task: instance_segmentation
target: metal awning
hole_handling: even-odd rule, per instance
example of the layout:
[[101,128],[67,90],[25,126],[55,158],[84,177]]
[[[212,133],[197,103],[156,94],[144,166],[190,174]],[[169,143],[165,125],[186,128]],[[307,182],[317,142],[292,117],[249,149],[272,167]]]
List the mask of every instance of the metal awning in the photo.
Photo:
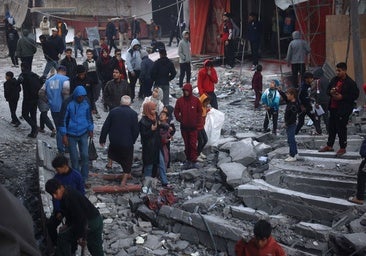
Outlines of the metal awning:
[[30,12],[33,13],[50,14],[68,14],[76,12],[77,8],[75,7],[32,7],[34,8],[30,8]]
[[293,5],[308,1],[309,0],[275,0],[275,3],[277,7],[283,10],[285,10],[291,5]]

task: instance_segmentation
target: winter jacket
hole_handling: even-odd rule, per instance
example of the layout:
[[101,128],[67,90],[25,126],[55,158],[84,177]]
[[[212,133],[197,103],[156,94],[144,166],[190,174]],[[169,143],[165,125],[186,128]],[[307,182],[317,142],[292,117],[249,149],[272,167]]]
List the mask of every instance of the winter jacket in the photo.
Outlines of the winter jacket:
[[261,248],[258,247],[255,238],[252,239],[248,242],[244,242],[242,239],[237,242],[235,246],[235,255],[238,256],[269,256],[267,255],[276,256],[284,256],[286,255],[283,249],[282,248],[271,235],[267,240],[267,242],[265,246]]
[[62,39],[58,36],[54,36],[56,37],[51,37],[42,42],[41,43],[41,44],[45,59],[48,61],[58,61],[59,59],[59,53],[60,55],[63,51],[63,44]]
[[96,110],[94,92],[94,85],[87,75],[84,79],[82,79],[78,76],[76,76],[71,80],[70,87],[70,94],[72,94],[77,86],[83,86],[86,91],[87,95],[88,98],[91,104],[92,110]]
[[260,21],[254,20],[248,24],[247,35],[247,39],[251,42],[259,43],[257,42],[259,42],[262,35],[262,25]]
[[[341,100],[336,102],[338,103],[337,111],[338,115],[343,116],[347,118],[351,115],[354,107],[355,101],[359,96],[359,90],[354,80],[353,80],[347,75],[344,81],[340,92],[339,92],[342,96]],[[340,78],[336,76],[336,77],[332,78],[328,86],[327,92],[329,96],[330,94],[330,90],[335,87],[336,87],[337,83],[337,82],[341,80]],[[330,110],[331,103],[331,99],[329,102],[329,108]]]
[[18,82],[22,85],[23,93],[23,102],[36,103],[38,102],[38,91],[41,89],[42,85],[40,78],[37,74],[34,73],[29,71],[30,72],[23,72],[19,75]]
[[[142,157],[143,163],[144,165],[157,164],[159,163],[159,153],[161,149],[161,143],[160,132],[158,128],[154,131],[150,128],[154,122],[145,116],[143,116],[139,122],[139,129],[141,138],[142,150]],[[154,121],[157,122],[157,120]]]
[[129,27],[128,22],[124,19],[123,19],[119,21],[119,25],[118,27],[119,33],[128,33],[128,29]]
[[86,96],[87,94],[85,89],[82,85],[75,88],[75,89],[71,97],[65,100],[62,106],[61,116],[62,120],[60,128],[60,132],[62,136],[66,134],[70,136],[80,136],[88,132],[92,132],[94,128],[93,121],[91,113],[91,108],[89,100],[85,97],[82,102],[78,103],[77,98],[80,96]]
[[209,111],[206,106],[205,108],[203,105],[203,103],[208,97],[208,95],[204,93],[205,94],[202,94],[199,98],[200,101],[202,105],[202,115],[200,119],[199,125],[198,126],[198,130],[200,130],[204,129],[204,127],[206,119],[207,113]]
[[179,59],[179,63],[190,63],[191,61],[191,44],[189,40],[184,39],[184,35],[189,32],[187,31],[183,31],[182,36],[182,40],[179,41],[178,50]]
[[176,76],[176,71],[173,63],[166,57],[162,57],[160,58],[154,62],[151,72],[151,76],[154,82],[155,82],[155,86],[160,86],[158,87],[165,86],[169,86],[169,82]]
[[71,56],[69,60],[66,56],[63,60],[62,58],[60,65],[62,65],[66,67],[66,76],[68,76],[70,80],[74,78],[76,76],[77,72],[76,73],[77,64],[75,58],[72,57]]
[[[83,179],[79,171],[77,171],[69,167],[69,172],[62,174],[56,173],[54,177],[56,179],[63,185],[74,189],[78,191],[83,195],[85,195],[85,191]],[[53,213],[57,213],[61,211],[60,201],[55,199],[53,199]]]
[[19,99],[21,88],[21,87],[16,78],[13,78],[9,80],[4,82],[4,96],[7,102],[15,101],[18,101]]
[[287,104],[286,107],[284,115],[285,125],[288,126],[295,124],[296,124],[297,118],[297,114],[298,114],[300,110],[299,103],[296,101],[293,102],[288,100],[286,93],[282,91],[279,91],[279,92],[281,96]]
[[190,130],[196,130],[200,123],[202,116],[202,106],[200,100],[192,94],[192,84],[185,84],[182,89],[189,92],[189,95],[180,97],[176,102],[175,108],[174,110],[174,114],[177,120],[181,125],[181,129]]
[[16,51],[16,56],[21,58],[22,57],[28,57],[32,56],[36,53],[37,49],[37,47],[36,42],[32,39],[28,37],[28,32],[24,31],[23,34],[23,35],[18,41]]
[[152,66],[153,68],[154,63],[148,56],[144,56],[142,59],[141,66],[141,70],[139,79],[142,81],[147,81],[152,79],[151,76]]
[[141,64],[142,60],[141,58],[141,54],[140,50],[135,50],[132,48],[136,45],[140,45],[139,41],[137,39],[133,39],[129,48],[126,54],[126,60],[127,70],[130,72],[141,70]]
[[[210,93],[214,92],[215,88],[215,84],[218,82],[218,78],[216,70],[212,67],[208,67],[208,64],[212,61],[206,60],[204,63],[204,67],[199,70],[198,76],[197,87],[198,85],[199,94],[201,95],[205,93]],[[211,74],[209,76],[208,72],[209,68],[211,70]]]
[[13,28],[10,28],[6,33],[6,37],[8,46],[12,49],[16,50],[17,43],[19,40],[19,35],[17,31]]
[[122,80],[122,79],[116,81],[115,79],[108,81],[104,89],[103,94],[104,103],[108,106],[110,110],[120,105],[121,97],[125,95],[131,96],[131,91],[129,85],[126,80]]
[[112,57],[108,55],[108,60],[105,62],[103,62],[102,58],[99,58],[96,63],[98,76],[103,83],[105,83],[109,81],[113,78],[113,66]]
[[142,117],[143,109],[143,105],[148,102],[152,101],[152,102],[156,103],[156,111],[159,116],[164,107],[164,105],[162,101],[163,97],[163,92],[161,88],[158,88],[158,95],[157,99],[152,96],[146,97],[141,105],[140,110],[140,118]]
[[262,92],[263,88],[263,78],[261,72],[257,71],[256,71],[253,76],[252,81],[252,88],[254,91],[258,91]]
[[329,83],[329,81],[324,75],[324,71],[321,69],[323,68],[317,68],[313,73],[315,81],[315,87],[313,92],[312,93],[314,96],[316,100],[316,103],[321,104],[328,104],[330,99],[330,96],[329,96],[327,91]]
[[42,19],[41,23],[40,21],[40,25],[39,27],[41,31],[41,34],[44,35],[49,36],[50,32],[49,30],[50,28],[50,23],[48,19],[45,23],[44,21],[44,17],[45,19],[46,17],[45,15]]
[[312,108],[310,95],[309,95],[308,91],[311,86],[310,84],[306,84],[304,81],[301,86],[300,91],[298,96],[299,102],[299,104],[305,107],[307,111],[311,111]]
[[290,43],[288,47],[287,55],[286,59],[288,64],[301,64],[305,63],[306,57],[310,52],[310,48],[308,43],[305,40],[301,39],[301,36],[299,31],[294,31],[292,34],[293,39]]
[[280,99],[280,95],[277,89],[273,89],[267,88],[263,93],[261,98],[262,104],[274,109],[276,111],[278,111],[279,107]]
[[92,61],[86,60],[83,62],[83,66],[85,67],[87,73],[86,74],[87,76],[95,85],[99,83],[99,81],[97,71],[97,64],[95,60],[94,59],[90,60]]
[[106,141],[107,134],[109,137],[110,144],[115,146],[119,148],[124,147],[122,148],[131,147],[135,143],[138,136],[139,132],[137,117],[137,113],[133,109],[125,105],[121,105],[116,107],[110,111],[102,127],[99,142],[100,144],[104,144]]
[[61,110],[62,103],[65,98],[68,97],[70,90],[70,85],[69,78],[66,76],[59,74],[57,74],[53,76],[46,80],[45,89],[48,101],[50,106],[51,112],[60,112]]

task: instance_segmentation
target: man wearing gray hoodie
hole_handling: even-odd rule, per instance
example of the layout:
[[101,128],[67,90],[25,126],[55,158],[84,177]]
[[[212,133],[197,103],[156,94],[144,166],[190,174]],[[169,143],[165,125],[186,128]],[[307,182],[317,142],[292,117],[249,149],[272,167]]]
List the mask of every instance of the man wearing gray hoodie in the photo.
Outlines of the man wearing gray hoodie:
[[188,31],[183,31],[182,35],[183,39],[179,42],[178,49],[179,60],[180,68],[179,87],[182,88],[183,84],[184,76],[186,76],[186,83],[190,83],[191,73],[191,47],[190,43],[189,38],[190,35]]
[[[127,52],[126,57],[126,62],[130,84],[131,94],[131,103],[135,97],[135,88],[137,80],[138,79],[140,75],[142,58],[141,57],[141,46],[138,40],[136,38],[132,40],[131,45]],[[141,96],[142,97],[140,94],[139,97]]]
[[295,31],[291,34],[293,39],[291,42],[288,47],[287,55],[286,59],[289,67],[291,64],[292,76],[292,83],[295,88],[298,88],[299,83],[298,78],[298,73],[300,73],[301,77],[302,79],[302,77],[305,72],[305,61],[307,56],[310,52],[310,46],[305,40],[301,39],[301,35],[299,31]]

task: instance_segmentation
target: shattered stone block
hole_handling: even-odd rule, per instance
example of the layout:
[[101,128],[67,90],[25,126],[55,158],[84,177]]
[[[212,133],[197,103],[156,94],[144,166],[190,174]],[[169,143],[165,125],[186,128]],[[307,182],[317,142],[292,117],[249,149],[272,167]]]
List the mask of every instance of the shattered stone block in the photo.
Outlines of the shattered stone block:
[[233,162],[234,163],[224,163],[220,165],[219,166],[219,167],[223,173],[226,179],[226,183],[233,188],[251,181],[251,178],[248,172],[246,167],[242,164]]
[[187,211],[193,213],[198,206],[199,208],[200,209],[198,210],[207,212],[209,208],[218,202],[218,197],[211,194],[207,194],[202,196],[196,197],[186,201],[182,204],[182,208]]
[[237,162],[242,164],[246,166],[256,161],[257,155],[254,149],[253,142],[251,138],[248,138],[232,144],[230,150],[230,155],[231,157],[233,162]]

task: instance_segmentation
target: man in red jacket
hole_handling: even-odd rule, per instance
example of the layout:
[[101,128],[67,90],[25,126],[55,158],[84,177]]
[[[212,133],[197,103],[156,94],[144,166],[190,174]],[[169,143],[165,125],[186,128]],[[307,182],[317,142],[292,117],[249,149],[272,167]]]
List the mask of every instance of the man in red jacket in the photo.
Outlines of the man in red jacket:
[[235,252],[236,256],[284,256],[286,255],[282,248],[271,235],[272,228],[269,222],[265,220],[259,220],[254,227],[254,237],[248,242],[246,242],[242,239],[237,242],[235,246]]
[[197,86],[198,84],[199,95],[202,96],[203,94],[207,94],[209,96],[210,100],[210,104],[212,108],[218,109],[217,97],[214,91],[215,89],[215,85],[218,81],[217,73],[215,69],[211,60],[206,60],[205,59],[203,68],[200,69],[198,75],[198,79]]
[[185,153],[187,160],[184,167],[186,169],[193,168],[197,168],[197,163],[196,165],[198,155],[197,148],[198,132],[197,128],[202,117],[202,107],[201,103],[197,97],[192,94],[192,85],[187,83],[182,87],[184,95],[177,100],[174,111],[174,114],[181,127],[181,133],[184,141],[185,147]]

